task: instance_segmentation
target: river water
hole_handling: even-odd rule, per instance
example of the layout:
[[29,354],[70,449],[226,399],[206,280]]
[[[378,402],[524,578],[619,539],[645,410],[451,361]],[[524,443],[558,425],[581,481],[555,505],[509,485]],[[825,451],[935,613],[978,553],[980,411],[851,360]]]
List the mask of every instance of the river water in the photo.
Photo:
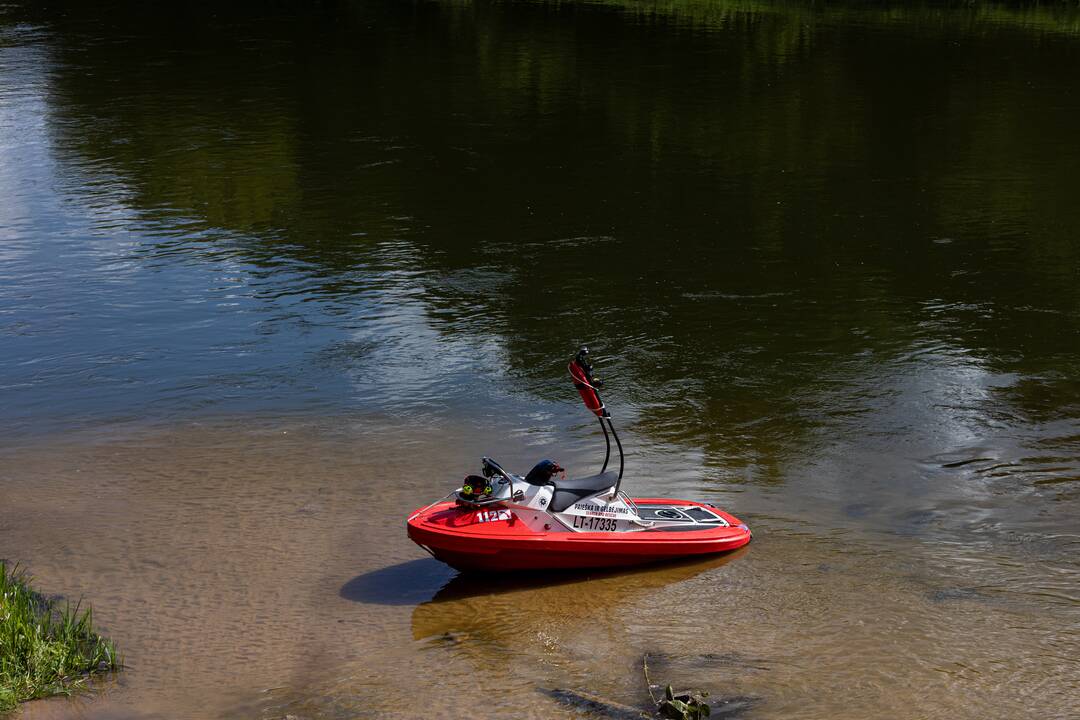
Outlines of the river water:
[[[1070,7],[625,1],[584,3],[347,2],[230,8],[211,3],[0,5],[0,557],[23,563],[43,592],[92,603],[98,624],[122,647],[128,668],[91,695],[26,705],[26,718],[601,717],[551,695],[568,689],[639,707],[647,698],[640,663],[647,652],[654,680],[706,689],[747,718],[1075,718],[1080,712],[1080,150],[1080,14]],[[613,574],[504,580],[458,576],[409,543],[402,523],[411,510],[444,494],[486,454],[521,472],[547,456],[580,473],[594,471],[603,441],[565,376],[565,361],[588,342],[626,445],[628,490],[717,502],[752,525],[756,541],[730,558]]]

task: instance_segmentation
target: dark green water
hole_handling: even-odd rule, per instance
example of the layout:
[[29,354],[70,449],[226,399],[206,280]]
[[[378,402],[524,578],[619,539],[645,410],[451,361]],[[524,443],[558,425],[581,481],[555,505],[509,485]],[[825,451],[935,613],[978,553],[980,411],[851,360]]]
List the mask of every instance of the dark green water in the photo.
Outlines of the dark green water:
[[[7,445],[216,422],[241,428],[251,418],[284,418],[329,428],[379,421],[443,438],[448,426],[472,439],[441,456],[453,478],[484,441],[521,464],[559,444],[579,460],[595,440],[564,376],[566,359],[588,342],[609,388],[606,398],[628,436],[633,489],[718,496],[758,527],[821,538],[837,526],[940,547],[936,558],[954,570],[990,556],[1010,559],[978,570],[992,591],[1015,597],[1046,618],[1065,657],[1078,648],[1080,503],[1080,14],[1073,6],[810,4],[690,1],[606,3],[375,2],[253,5],[0,4],[0,425]],[[1063,701],[1043,714],[1067,717],[1076,676]],[[407,452],[424,457],[424,441],[413,438]]]

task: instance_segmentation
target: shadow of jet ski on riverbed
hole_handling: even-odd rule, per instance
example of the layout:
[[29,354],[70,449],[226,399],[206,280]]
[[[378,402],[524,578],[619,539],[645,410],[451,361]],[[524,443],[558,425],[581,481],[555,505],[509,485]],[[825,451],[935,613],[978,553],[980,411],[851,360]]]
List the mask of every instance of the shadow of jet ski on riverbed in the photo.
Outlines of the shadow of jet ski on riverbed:
[[629,586],[644,589],[652,588],[687,579],[701,572],[719,567],[745,553],[740,549],[726,555],[703,559],[690,559],[643,567],[605,570],[574,570],[493,574],[461,574],[431,558],[416,559],[366,572],[351,579],[340,588],[339,597],[355,602],[382,605],[413,605],[453,601],[471,597],[562,586],[594,581],[608,581],[618,578],[630,579]]
[[408,606],[428,601],[453,579],[457,572],[432,558],[428,557],[400,563],[370,571],[357,576],[345,583],[339,590],[339,596],[350,601],[377,605]]
[[[739,550],[730,554],[697,561],[685,561],[629,570],[586,571],[547,573],[525,573],[489,576],[465,574],[455,576],[413,611],[412,626],[414,640],[447,638],[484,637],[497,642],[499,637],[508,637],[514,632],[539,632],[550,627],[566,629],[598,617],[610,616],[621,603],[640,598],[642,593],[689,580],[706,572],[715,570],[737,558],[745,551]],[[581,597],[587,594],[596,613],[582,612]],[[536,613],[534,608],[545,608],[544,613]]]

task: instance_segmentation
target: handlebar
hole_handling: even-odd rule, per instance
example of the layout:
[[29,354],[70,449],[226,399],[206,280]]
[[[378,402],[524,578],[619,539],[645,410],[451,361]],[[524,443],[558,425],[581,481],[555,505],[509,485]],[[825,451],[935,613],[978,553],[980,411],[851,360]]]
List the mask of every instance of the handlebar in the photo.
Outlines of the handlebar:
[[583,372],[587,382],[595,388],[599,389],[603,389],[603,381],[593,376],[593,367],[588,361],[589,350],[587,346],[582,346],[575,356],[574,361]]

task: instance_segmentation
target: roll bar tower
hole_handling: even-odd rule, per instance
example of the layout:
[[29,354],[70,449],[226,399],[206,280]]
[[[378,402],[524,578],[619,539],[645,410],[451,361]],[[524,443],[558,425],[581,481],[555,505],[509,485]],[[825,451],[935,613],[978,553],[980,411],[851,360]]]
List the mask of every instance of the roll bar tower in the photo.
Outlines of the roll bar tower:
[[624,455],[621,443],[612,423],[611,414],[606,408],[599,395],[599,389],[603,387],[603,382],[593,376],[593,369],[588,360],[589,349],[583,345],[568,366],[569,373],[587,408],[597,416],[604,434],[606,446],[604,462],[601,473],[605,472],[609,464],[611,452],[611,438],[613,437],[619,452],[619,472],[614,494],[618,495],[624,470]]

